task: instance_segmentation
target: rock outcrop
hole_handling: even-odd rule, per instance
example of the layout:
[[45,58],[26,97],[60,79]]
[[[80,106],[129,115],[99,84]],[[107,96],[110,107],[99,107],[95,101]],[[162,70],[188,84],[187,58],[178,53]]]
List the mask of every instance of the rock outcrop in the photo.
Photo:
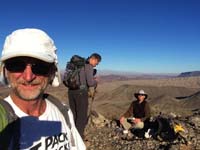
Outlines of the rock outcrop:
[[97,120],[96,124],[91,124],[92,120],[90,123],[87,128],[86,132],[87,142],[87,149],[90,150],[145,150],[192,150],[199,149],[200,147],[200,110],[196,110],[192,116],[186,117],[178,117],[174,114],[170,116],[165,115],[165,117],[171,117],[173,116],[175,118],[171,118],[177,123],[180,124],[184,130],[185,131],[180,133],[177,137],[171,140],[161,140],[153,138],[154,137],[148,138],[144,138],[138,137],[130,133],[126,135],[123,134],[122,129],[119,125],[119,122],[116,120],[109,120],[104,118],[103,120],[99,118],[103,118],[102,117],[94,116],[93,117],[92,121],[95,117],[95,121],[96,120],[100,119],[99,123],[101,124],[97,126],[98,122]]

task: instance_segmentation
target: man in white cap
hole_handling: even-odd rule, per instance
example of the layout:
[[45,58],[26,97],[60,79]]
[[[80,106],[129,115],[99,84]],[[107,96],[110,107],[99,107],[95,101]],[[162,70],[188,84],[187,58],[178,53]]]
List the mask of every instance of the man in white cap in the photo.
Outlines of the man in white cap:
[[137,100],[132,102],[129,108],[120,118],[120,122],[125,129],[124,132],[127,133],[130,128],[138,129],[142,129],[144,127],[144,123],[149,117],[150,119],[150,108],[148,102],[146,100],[148,96],[147,93],[144,92],[144,90],[139,90],[139,92],[134,94],[134,95],[137,99]]
[[16,115],[16,119],[12,122],[5,124],[5,120],[3,123],[4,116],[0,114],[0,127],[4,127],[0,131],[0,149],[12,149],[47,150],[56,150],[60,149],[71,150],[82,150],[86,149],[84,144],[74,124],[71,110],[64,106],[56,99],[45,93],[45,90],[49,84],[55,87],[59,85],[59,74],[57,57],[56,52],[56,48],[53,41],[44,31],[37,29],[32,29],[28,28],[26,29],[20,29],[7,36],[3,47],[1,61],[2,65],[1,69],[5,83],[9,84],[10,90],[9,96],[5,98],[5,102],[10,105]]

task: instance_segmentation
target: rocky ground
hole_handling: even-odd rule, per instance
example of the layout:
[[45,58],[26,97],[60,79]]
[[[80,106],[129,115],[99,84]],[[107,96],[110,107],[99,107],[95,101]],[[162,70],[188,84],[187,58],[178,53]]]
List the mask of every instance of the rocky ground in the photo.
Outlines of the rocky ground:
[[87,140],[85,141],[88,150],[196,150],[200,149],[200,110],[196,110],[192,116],[187,117],[183,117],[177,116],[173,114],[173,116],[165,115],[164,114],[165,118],[168,117],[172,118],[173,120],[174,121],[183,127],[184,131],[178,132],[177,137],[171,140],[164,140],[152,137],[147,139],[148,138],[140,138],[130,133],[130,131],[128,135],[123,134],[122,130],[121,129],[118,125],[116,120],[108,120],[103,116],[94,112],[90,120],[90,122],[86,130],[86,138]]

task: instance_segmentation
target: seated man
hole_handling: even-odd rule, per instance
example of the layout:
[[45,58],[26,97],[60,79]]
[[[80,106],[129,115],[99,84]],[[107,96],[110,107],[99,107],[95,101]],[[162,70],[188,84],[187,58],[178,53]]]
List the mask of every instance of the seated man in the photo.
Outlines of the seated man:
[[137,100],[132,102],[129,108],[120,118],[120,122],[124,128],[124,133],[128,133],[128,131],[130,128],[137,129],[143,129],[144,127],[144,123],[149,117],[150,119],[150,108],[148,102],[146,100],[148,96],[144,91],[145,90],[140,90],[139,92],[134,94],[137,99]]

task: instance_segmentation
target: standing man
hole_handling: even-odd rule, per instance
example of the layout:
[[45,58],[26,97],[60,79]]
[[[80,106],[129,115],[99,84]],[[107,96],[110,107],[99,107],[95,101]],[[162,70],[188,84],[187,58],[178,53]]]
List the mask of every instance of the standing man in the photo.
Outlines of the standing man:
[[78,74],[79,82],[78,80],[80,87],[79,85],[78,89],[68,89],[69,104],[74,116],[75,124],[77,128],[77,129],[82,137],[83,139],[84,137],[84,130],[87,123],[88,102],[88,91],[89,87],[96,87],[97,85],[97,81],[95,77],[94,79],[94,73],[93,68],[97,66],[101,60],[101,56],[99,54],[95,53],[94,53],[86,60],[86,64],[81,69],[79,73]]
[[[120,122],[125,129],[125,133],[128,133],[128,131],[130,128],[139,129],[143,129],[145,121],[150,118],[150,107],[147,101],[146,100],[148,96],[147,93],[144,92],[144,90],[140,90],[139,92],[134,94],[137,100],[132,102],[129,108],[120,118]],[[130,117],[132,118],[129,118]]]
[[5,81],[9,84],[10,90],[10,94],[5,100],[11,107],[16,116],[15,120],[6,125],[4,119],[7,117],[0,115],[0,127],[5,127],[0,132],[0,149],[7,149],[12,150],[16,149],[43,150],[56,150],[60,149],[71,150],[82,150],[86,149],[84,144],[77,130],[73,121],[73,116],[70,109],[62,109],[63,105],[56,99],[45,93],[45,91],[48,85],[57,86],[59,85],[59,74],[56,50],[57,50],[52,39],[47,34],[41,30],[27,28],[29,29],[20,29],[7,36],[2,52],[1,60],[3,73]]

